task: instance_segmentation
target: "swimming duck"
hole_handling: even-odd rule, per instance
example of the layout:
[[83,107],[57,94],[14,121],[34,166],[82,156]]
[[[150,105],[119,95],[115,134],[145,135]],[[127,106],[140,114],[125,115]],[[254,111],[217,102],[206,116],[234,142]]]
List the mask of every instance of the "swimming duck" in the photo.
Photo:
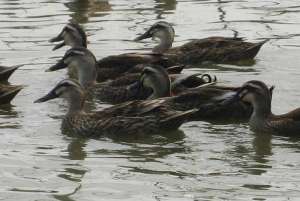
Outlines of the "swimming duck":
[[[147,106],[154,104],[162,105],[170,110],[187,111],[193,109],[199,110],[189,117],[189,120],[195,121],[196,120],[203,120],[212,121],[216,120],[221,121],[243,121],[248,120],[252,112],[252,108],[250,104],[242,101],[235,102],[234,104],[230,104],[224,105],[223,102],[225,102],[233,96],[239,89],[239,87],[217,86],[213,82],[191,88],[186,87],[184,91],[179,90],[178,94],[171,93],[175,90],[169,86],[170,82],[168,80],[167,75],[159,78],[154,76],[156,74],[153,69],[146,67],[140,78],[140,87],[150,89],[151,94],[146,101],[135,102],[138,103],[138,107],[142,108],[144,104]],[[127,113],[126,107],[122,107],[119,111],[120,114]],[[181,80],[178,83],[177,87],[182,89],[183,87],[178,87],[185,83],[180,84]],[[159,82],[163,82],[163,79],[165,79],[164,85],[158,84]]]
[[[141,67],[138,67],[134,70],[135,66],[139,64],[155,64],[164,66],[168,67],[173,65],[168,64],[168,60],[164,56],[160,54],[150,53],[124,53],[126,54],[115,55],[109,56],[97,61],[98,76],[97,77],[98,82],[100,82],[118,77],[129,70],[136,71],[140,72]],[[81,47],[87,47],[87,37],[84,31],[80,25],[73,21],[71,21],[63,28],[59,35],[49,40],[49,42],[56,42],[63,41],[55,46],[53,49],[54,50],[58,49],[66,45],[74,48]]]
[[134,41],[139,41],[150,37],[159,39],[160,41],[159,45],[155,46],[152,51],[153,53],[162,54],[168,59],[169,63],[175,64],[179,63],[184,64],[194,64],[201,63],[205,61],[209,61],[219,63],[237,62],[236,61],[252,59],[256,56],[261,47],[267,40],[257,43],[244,42],[242,38],[228,37],[210,37],[201,39],[193,40],[181,46],[171,48],[174,40],[175,32],[171,24],[167,22],[163,21],[159,21],[153,25],[143,34],[137,37]]
[[[68,67],[74,68],[78,73],[79,82],[85,89],[91,93],[101,101],[115,104],[127,101],[143,99],[151,99],[169,96],[171,92],[170,79],[166,69],[159,66],[150,66],[144,67],[142,73],[126,74],[118,79],[99,83],[96,82],[96,60],[93,54],[87,49],[83,47],[78,47],[76,48],[72,48],[66,52],[63,58],[56,64],[50,67],[47,71],[53,71]],[[196,79],[194,75],[185,76],[179,80],[175,75],[172,78],[176,84],[172,87],[175,93],[179,93],[179,90],[183,91],[190,86],[198,86],[207,83],[206,79],[204,78],[210,75],[206,75]],[[210,78],[207,82],[212,82]],[[142,87],[146,85],[147,82],[147,87]],[[144,82],[144,85],[140,84]]]
[[0,66],[0,82],[8,82],[9,77],[20,67],[23,65],[14,65],[16,66],[8,67],[4,66]]
[[[156,134],[162,131],[176,130],[189,116],[195,112],[195,110],[181,112],[173,110],[168,110],[161,105],[157,104],[156,105],[152,104],[147,107],[146,104],[139,108],[135,102],[129,102],[111,107],[104,111],[86,113],[83,109],[85,100],[84,91],[80,84],[73,80],[67,79],[60,82],[46,95],[34,102],[37,103],[45,102],[49,100],[61,97],[67,100],[68,104],[68,111],[63,120],[62,125],[62,129],[77,135],[88,137],[119,135]],[[124,113],[120,113],[121,109],[131,112]]]
[[0,105],[3,105],[10,104],[13,99],[23,88],[23,86],[15,85],[8,85],[0,84]]
[[[146,110],[147,114],[156,115],[156,110],[148,110],[147,108],[151,108],[159,106],[164,108],[164,110],[171,111],[175,110],[184,112],[194,110],[194,112],[187,117],[186,121],[214,121],[229,122],[244,121],[249,120],[252,110],[251,105],[242,101],[237,102],[229,104],[225,104],[222,102],[227,102],[236,92],[239,88],[228,87],[218,86],[201,86],[196,90],[187,92],[176,96],[166,97],[156,99],[148,100],[139,100],[127,102],[120,104],[114,106],[101,111],[101,114],[106,113],[112,114],[111,109],[113,110],[115,114],[126,116],[130,116],[133,112],[136,116],[140,111],[144,111],[140,114],[143,115]],[[145,110],[141,110],[141,108],[145,108]]]
[[300,132],[300,107],[288,113],[280,115],[274,115],[271,110],[272,94],[265,83],[257,80],[253,80],[245,83],[241,88],[233,99],[235,101],[241,100],[245,102],[249,102],[254,108],[251,117],[249,121],[250,128],[255,132],[264,133],[277,134],[287,136],[297,136]]
[[112,85],[111,82],[107,82],[97,83],[96,79],[97,73],[96,64],[97,62],[92,52],[87,49],[83,47],[79,47],[75,48],[72,48],[66,52],[63,58],[56,64],[52,66],[45,71],[53,71],[58,70],[64,68],[74,68],[78,73],[78,78],[79,82],[84,89],[90,94],[95,97],[104,102],[115,104],[127,101],[139,99],[145,99],[150,94],[146,91],[140,90],[138,79],[132,82],[127,85],[121,85],[126,83],[122,80],[120,81],[123,83],[117,83],[115,80]]

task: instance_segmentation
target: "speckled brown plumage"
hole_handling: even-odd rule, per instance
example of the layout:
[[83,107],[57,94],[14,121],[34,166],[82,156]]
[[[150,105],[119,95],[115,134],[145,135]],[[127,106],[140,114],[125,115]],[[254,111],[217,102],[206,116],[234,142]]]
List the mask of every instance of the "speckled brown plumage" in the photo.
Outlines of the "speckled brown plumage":
[[177,95],[168,99],[165,104],[169,105],[171,108],[175,108],[182,111],[188,110],[192,108],[196,108],[199,110],[192,117],[193,120],[222,120],[220,121],[232,120],[236,121],[248,120],[253,110],[250,104],[240,101],[226,106],[219,104],[225,100],[233,94],[238,89],[236,88],[232,89],[231,87],[227,88],[225,87],[211,86],[188,91],[188,92]]
[[[98,71],[97,81],[100,82],[110,79],[114,79],[118,77],[123,75],[124,73],[129,71],[134,72],[141,72],[142,69],[140,64],[146,65],[147,64],[151,64],[163,66],[167,67],[173,65],[169,64],[168,65],[168,60],[163,56],[159,54],[155,54],[151,53],[147,54],[131,53],[126,53],[128,54],[124,54],[109,56],[104,58],[97,61],[98,65],[97,66],[97,73]],[[139,66],[135,67],[135,66],[139,64]]]
[[[253,110],[250,105],[242,101],[232,104],[224,106],[224,105],[218,103],[220,103],[228,98],[233,93],[239,89],[237,88],[212,86],[214,87],[206,87],[188,91],[177,96],[162,98],[149,101],[137,101],[126,103],[121,104],[113,107],[109,109],[105,109],[102,113],[108,113],[111,115],[116,114],[120,114],[129,116],[132,114],[149,114],[154,115],[158,111],[155,109],[159,108],[159,111],[164,110],[164,114],[168,114],[168,111],[187,111],[192,109],[196,109],[196,112],[189,116],[189,120],[224,120],[243,121],[248,120]],[[111,111],[112,108],[114,112]]]
[[62,124],[63,130],[68,130],[75,134],[88,137],[95,136],[130,135],[153,134],[157,134],[163,131],[171,130],[175,130],[188,119],[191,114],[195,112],[194,110],[189,111],[185,112],[171,111],[165,109],[161,106],[154,107],[146,113],[143,112],[143,108],[139,108],[138,103],[134,110],[129,111],[128,107],[123,109],[128,111],[126,112],[122,112],[121,106],[117,105],[117,108],[112,107],[105,110],[94,113],[79,113],[66,116],[63,120]]
[[135,83],[127,85],[117,86],[112,86],[108,83],[99,83],[89,89],[88,90],[90,94],[102,102],[113,104],[116,104],[128,101],[137,100],[141,100],[145,99],[151,95],[151,90],[144,90],[139,87],[140,86],[132,87],[130,86],[135,85]]
[[279,115],[274,115],[271,110],[272,93],[265,83],[257,80],[252,80],[245,83],[241,88],[235,98],[237,100],[242,100],[250,103],[254,107],[253,112],[249,121],[250,128],[255,132],[262,133],[266,133],[282,135],[287,136],[299,136],[300,132],[300,107],[288,113]]
[[242,38],[211,37],[202,39],[194,40],[181,46],[172,48],[167,51],[164,55],[168,58],[170,62],[177,64],[179,63],[184,64],[195,64],[200,63],[205,61],[209,61],[217,63],[229,63],[238,61],[243,60],[253,59],[257,54],[261,47],[266,41],[261,42],[257,43],[244,42]]
[[76,135],[92,137],[107,135],[121,135],[154,134],[167,130],[175,130],[191,116],[197,110],[181,111],[171,110],[165,106],[160,104],[160,102],[155,100],[145,101],[138,101],[128,102],[107,108],[102,111],[88,113],[84,111],[84,103],[85,101],[83,88],[81,87],[79,83],[73,80],[66,79],[57,84],[50,92],[41,98],[35,101],[37,103],[45,102],[55,98],[62,97],[66,99],[68,103],[68,111],[62,122],[62,127],[64,131]]
[[174,40],[175,34],[174,29],[170,23],[163,21],[159,21],[150,26],[146,32],[139,36],[134,40],[138,41],[143,40],[149,38],[156,38],[160,40],[159,44],[152,49],[153,52],[162,54],[168,59],[169,63],[176,64],[197,64],[208,61],[216,63],[230,63],[245,60],[253,59],[256,55],[262,46],[266,41],[255,43],[245,42],[242,38],[230,37],[211,37],[200,39],[195,39],[181,46],[171,48]]

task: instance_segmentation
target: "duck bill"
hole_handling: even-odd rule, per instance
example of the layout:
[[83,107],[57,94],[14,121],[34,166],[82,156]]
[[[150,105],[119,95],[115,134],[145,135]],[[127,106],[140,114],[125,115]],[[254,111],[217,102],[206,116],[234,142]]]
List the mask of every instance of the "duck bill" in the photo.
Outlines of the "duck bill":
[[46,72],[50,72],[55,71],[62,69],[67,68],[68,65],[64,63],[63,59],[62,61],[61,59],[58,63],[52,66],[46,70]]
[[146,32],[140,36],[137,37],[133,40],[136,41],[140,41],[144,39],[151,38],[152,37],[152,33],[151,35],[149,31]]
[[63,29],[57,36],[50,39],[49,41],[50,43],[57,42],[64,40],[63,33],[64,35],[65,29]]
[[54,90],[50,91],[49,93],[42,97],[34,101],[34,103],[40,103],[45,102],[49,100],[57,98],[58,96],[54,91]]
[[[65,29],[63,29],[60,34],[55,37],[50,39],[49,41],[50,43],[62,41],[64,40],[63,34],[64,34]],[[63,41],[62,43],[60,43],[56,45],[55,46],[53,49],[54,50],[58,49],[66,45],[65,44]]]
[[241,100],[243,97],[242,91],[245,89],[241,88],[238,91],[231,96],[226,99],[220,103],[222,104],[220,105],[227,106],[233,104]]
[[65,42],[61,42],[63,43],[60,43],[54,46],[54,48],[52,50],[54,51],[64,46],[65,46]]

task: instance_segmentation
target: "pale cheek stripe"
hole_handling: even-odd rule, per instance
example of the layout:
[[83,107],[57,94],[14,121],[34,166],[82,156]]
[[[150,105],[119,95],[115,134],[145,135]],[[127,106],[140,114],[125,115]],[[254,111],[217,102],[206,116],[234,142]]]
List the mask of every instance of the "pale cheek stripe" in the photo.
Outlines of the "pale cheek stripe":
[[251,83],[247,84],[247,85],[257,89],[261,89],[261,86],[256,84]]

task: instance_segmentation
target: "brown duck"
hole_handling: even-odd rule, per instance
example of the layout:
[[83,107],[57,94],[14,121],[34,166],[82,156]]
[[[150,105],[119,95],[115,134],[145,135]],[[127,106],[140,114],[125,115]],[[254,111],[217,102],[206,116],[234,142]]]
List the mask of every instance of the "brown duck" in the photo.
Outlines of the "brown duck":
[[45,102],[52,99],[61,97],[67,100],[69,109],[63,120],[62,125],[63,130],[70,132],[73,134],[88,137],[95,137],[104,135],[109,136],[135,135],[142,134],[157,134],[164,131],[176,130],[183,123],[195,112],[195,110],[191,110],[183,112],[173,110],[169,110],[159,103],[147,105],[146,101],[141,108],[137,102],[131,102],[111,107],[103,111],[86,113],[84,110],[84,90],[78,82],[67,79],[60,82],[45,96],[35,101],[36,103]]
[[272,94],[265,83],[256,80],[252,80],[245,83],[237,93],[237,95],[233,98],[233,102],[241,100],[245,102],[249,102],[252,106],[254,108],[251,117],[249,121],[250,128],[255,132],[264,133],[277,134],[287,136],[299,136],[300,132],[300,107],[288,113],[279,115],[274,115],[271,110]]
[[[115,104],[133,100],[152,99],[162,97],[170,94],[171,87],[174,95],[189,88],[202,85],[213,81],[210,76],[206,74],[200,77],[193,75],[172,75],[172,80],[175,85],[170,86],[170,79],[166,70],[166,69],[159,66],[150,66],[144,67],[142,73],[135,73],[125,74],[121,77],[117,79],[100,83],[96,83],[96,60],[91,51],[83,47],[79,47],[75,48],[72,48],[66,52],[63,58],[56,64],[48,69],[47,71],[53,71],[68,67],[69,68],[74,68],[78,73],[79,83],[92,95],[103,102]],[[148,86],[144,87],[141,80],[148,82]]]
[[253,59],[257,54],[262,46],[267,40],[257,43],[244,42],[242,38],[220,37],[212,37],[200,39],[193,40],[181,46],[171,48],[174,40],[175,32],[171,24],[164,21],[160,21],[151,26],[145,33],[135,39],[137,41],[152,37],[160,40],[159,44],[153,48],[152,53],[163,54],[172,65],[180,63],[181,64],[194,64],[201,63],[207,61],[218,63],[230,63],[245,60]]
[[[155,64],[168,67],[172,65],[168,63],[167,58],[160,54],[152,53],[128,53],[124,54],[116,55],[106,57],[102,59],[97,61],[97,73],[98,71],[97,81],[100,82],[110,79],[115,79],[121,75],[125,72],[130,71],[141,72],[141,67],[136,67],[136,65],[147,64]],[[84,31],[80,25],[72,21],[65,26],[62,30],[59,35],[49,40],[51,42],[56,42],[63,41],[56,45],[53,49],[53,51],[66,45],[73,47],[87,47],[87,37]]]

